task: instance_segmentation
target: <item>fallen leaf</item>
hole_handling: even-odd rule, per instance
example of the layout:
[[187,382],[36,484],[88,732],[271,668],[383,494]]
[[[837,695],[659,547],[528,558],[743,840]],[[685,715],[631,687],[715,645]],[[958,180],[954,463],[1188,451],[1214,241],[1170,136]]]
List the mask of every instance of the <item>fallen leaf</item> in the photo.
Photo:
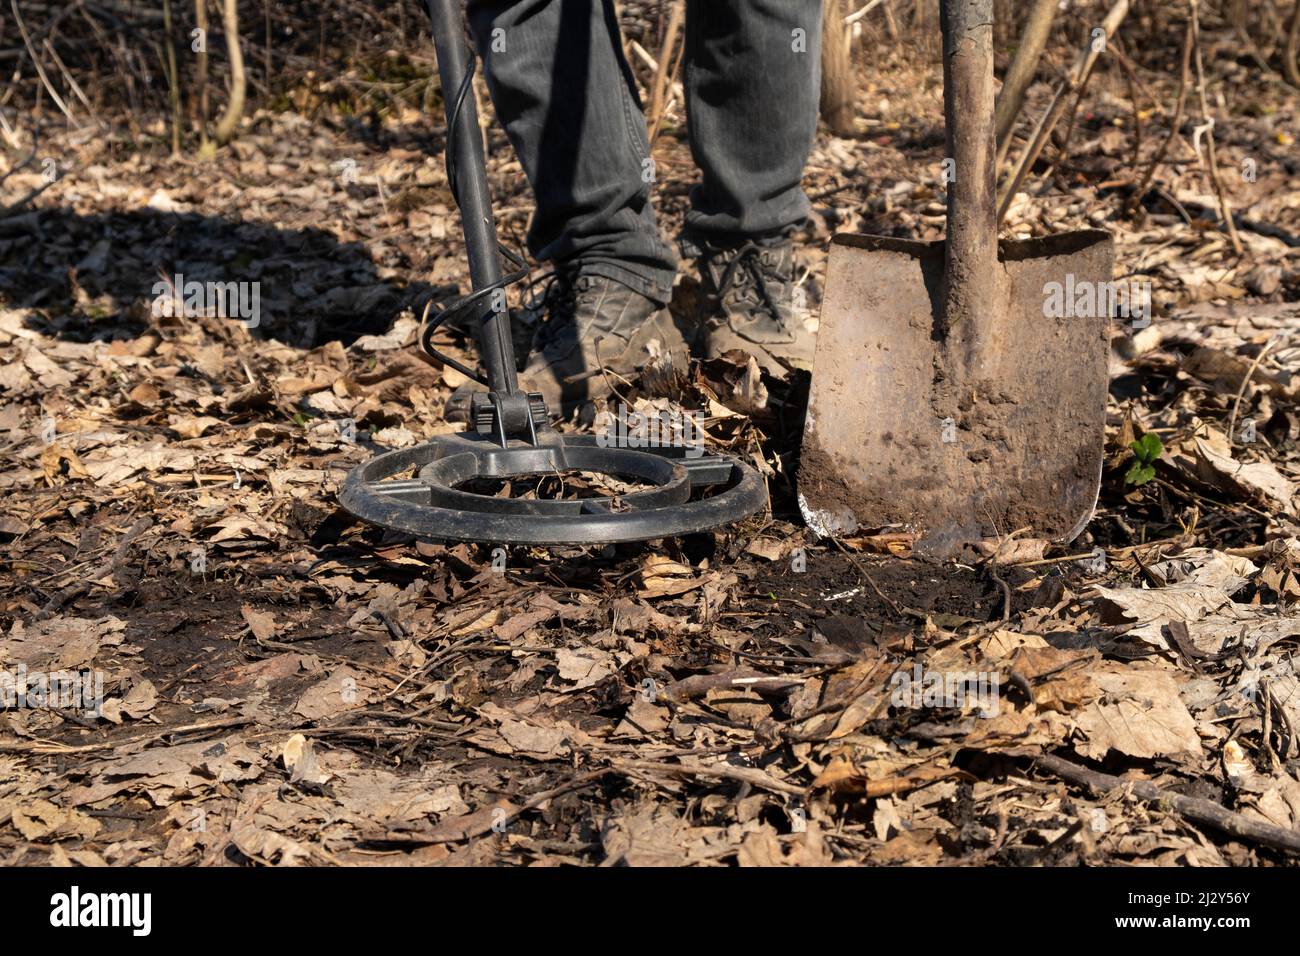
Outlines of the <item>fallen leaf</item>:
[[755,538],[745,547],[745,553],[750,554],[768,561],[778,561],[787,553],[791,545],[789,540],[780,540],[769,538]]
[[181,438],[192,439],[199,438],[211,429],[219,427],[223,424],[222,420],[209,416],[174,416],[169,419],[168,427]]
[[[64,809],[45,799],[36,799],[25,803],[14,801],[5,801],[9,806],[8,814],[14,827],[27,840],[42,841],[52,837],[56,839],[91,839],[100,831],[100,824],[96,819],[76,809]],[[0,818],[6,816],[4,803],[0,803]]]
[[300,782],[318,786],[329,780],[331,775],[320,767],[311,741],[302,734],[294,734],[287,739],[281,751],[281,760],[286,770],[290,771],[290,782]]
[[617,672],[617,664],[609,653],[596,648],[587,647],[574,650],[563,648],[557,650],[556,656],[560,679],[573,683],[576,689],[590,686]]
[[317,721],[363,707],[373,699],[373,692],[362,683],[364,679],[362,673],[347,666],[336,668],[326,679],[315,684],[301,695],[294,709],[295,713],[309,720]]
[[1145,758],[1176,753],[1201,754],[1202,746],[1193,720],[1180,698],[1177,685],[1169,673],[1151,670],[1130,669],[1122,673],[1095,671],[1090,675],[1105,696],[1082,710],[1075,717],[1077,727],[1085,737],[1073,744],[1079,755],[1100,760],[1112,749],[1129,756]]
[[242,617],[258,643],[274,639],[278,630],[273,614],[259,611],[248,605],[242,605],[240,610]]
[[47,446],[41,453],[41,464],[47,481],[53,485],[63,482],[64,477],[78,479],[90,479],[91,475],[75,452],[58,443],[54,443]]

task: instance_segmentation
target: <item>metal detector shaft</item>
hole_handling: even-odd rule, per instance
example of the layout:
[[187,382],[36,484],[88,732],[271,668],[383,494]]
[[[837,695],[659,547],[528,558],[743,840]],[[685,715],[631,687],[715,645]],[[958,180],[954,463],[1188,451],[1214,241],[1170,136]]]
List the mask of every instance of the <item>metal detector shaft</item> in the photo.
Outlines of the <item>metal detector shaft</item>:
[[[451,184],[461,216],[473,289],[478,290],[498,282],[502,276],[497,233],[487,182],[483,147],[473,89],[459,96],[471,68],[459,7],[457,0],[428,0],[439,73],[447,119],[447,148],[451,150],[455,178]],[[490,309],[482,323],[479,340],[490,388],[504,396],[516,393],[518,389],[508,311]]]

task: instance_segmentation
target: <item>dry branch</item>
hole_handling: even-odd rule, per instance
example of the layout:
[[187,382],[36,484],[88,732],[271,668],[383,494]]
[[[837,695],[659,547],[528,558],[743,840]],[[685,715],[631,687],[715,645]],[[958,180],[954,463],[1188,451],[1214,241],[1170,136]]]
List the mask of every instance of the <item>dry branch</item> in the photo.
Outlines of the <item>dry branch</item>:
[[1205,131],[1207,163],[1210,176],[1219,202],[1221,215],[1235,254],[1241,256],[1243,251],[1229,201],[1227,197],[1218,163],[1216,143],[1214,133],[1214,121],[1209,109],[1206,93],[1206,83],[1203,65],[1203,47],[1201,36],[1199,14],[1199,0],[1189,0],[1194,49],[1194,59],[1197,81],[1197,88],[1202,124],[1200,128]]
[[217,145],[224,145],[232,139],[243,112],[246,90],[246,79],[239,39],[238,26],[237,0],[224,0],[223,9],[223,23],[231,66],[231,91],[226,110],[214,131],[214,137]]
[[682,54],[675,54],[678,38],[681,33],[684,19],[684,0],[677,0],[671,6],[653,82],[650,108],[647,115],[649,141],[653,144],[659,133],[668,104],[668,95],[673,81],[684,58]]
[[1212,827],[1231,836],[1273,848],[1300,852],[1300,832],[1289,830],[1230,811],[1211,801],[1168,792],[1147,781],[1131,780],[1091,770],[1059,757],[1047,754],[1035,758],[1035,764],[1070,782],[1102,792],[1125,791],[1145,802],[1173,810],[1188,820]]
[[173,32],[171,0],[163,0],[165,64],[171,110],[171,147],[173,156],[178,156],[180,152],[181,99],[180,94],[180,85]]
[[[1050,106],[1037,125],[1015,170],[999,198],[997,216],[998,223],[1004,219],[1011,202],[1038,158],[1063,114],[1071,96],[1081,91],[1090,76],[1102,51],[1095,42],[1090,42],[1085,50],[1081,53],[1058,90]],[[1130,0],[1117,0],[1100,26],[1108,42],[1130,11]]]
[[208,27],[207,0],[195,0],[196,26],[198,33],[198,46],[196,64],[198,95],[196,123],[200,138],[200,154],[205,155],[210,152],[210,148],[207,127],[209,112],[208,73],[208,56],[206,42]]
[[1021,111],[1025,94],[1034,77],[1053,24],[1058,6],[1058,0],[1037,0],[1031,11],[1013,61],[1009,67],[996,104],[996,133],[999,146],[998,165],[1002,166],[1009,148],[1011,131]]
[[56,105],[69,121],[73,121],[73,116],[68,106],[60,96],[51,83],[37,54],[30,35],[17,6],[17,0],[11,0],[11,6],[18,28],[34,67],[42,83]]
[[1300,0],[1297,0],[1295,8],[1287,33],[1287,40],[1283,55],[1284,72],[1287,79],[1291,84],[1300,87]]
[[1130,211],[1136,210],[1149,189],[1159,168],[1163,163],[1173,141],[1178,135],[1185,109],[1187,92],[1189,87],[1192,50],[1194,38],[1192,24],[1189,18],[1183,46],[1180,84],[1173,116],[1169,126],[1168,134],[1158,149],[1140,183],[1129,200]]
[[821,59],[820,113],[829,127],[838,135],[851,135],[854,130],[854,116],[856,109],[856,79],[852,63],[851,32],[845,24],[845,0],[827,0],[824,4]]

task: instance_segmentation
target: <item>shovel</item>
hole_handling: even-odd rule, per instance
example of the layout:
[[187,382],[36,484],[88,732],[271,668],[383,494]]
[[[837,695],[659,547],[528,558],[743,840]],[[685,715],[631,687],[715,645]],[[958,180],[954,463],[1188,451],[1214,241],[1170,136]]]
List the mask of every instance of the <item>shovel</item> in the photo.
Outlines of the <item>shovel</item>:
[[838,235],[832,242],[798,476],[800,509],[811,530],[824,537],[890,526],[915,532],[918,552],[950,557],[968,542],[1017,533],[1064,542],[1075,538],[1091,518],[1100,485],[1108,378],[1108,323],[1114,250],[1111,234],[1090,229],[1023,241],[998,241],[995,190],[994,80],[992,45],[993,0],[941,0],[948,183],[947,241],[930,243],[864,235]]

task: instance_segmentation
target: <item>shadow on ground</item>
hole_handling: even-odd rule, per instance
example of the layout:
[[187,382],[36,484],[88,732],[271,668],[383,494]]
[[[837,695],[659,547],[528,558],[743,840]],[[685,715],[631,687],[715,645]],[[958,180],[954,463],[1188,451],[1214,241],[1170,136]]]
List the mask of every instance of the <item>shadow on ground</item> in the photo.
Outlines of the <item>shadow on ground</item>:
[[132,339],[149,327],[157,282],[180,275],[187,281],[256,283],[260,321],[255,334],[307,349],[334,339],[347,346],[362,335],[384,333],[403,308],[421,309],[424,303],[454,294],[454,287],[384,279],[363,242],[341,242],[321,228],[282,229],[271,225],[189,213],[171,213],[148,209],[89,215],[58,207],[33,211],[0,222],[0,302],[34,312],[29,321],[40,325],[43,331],[78,341]]

